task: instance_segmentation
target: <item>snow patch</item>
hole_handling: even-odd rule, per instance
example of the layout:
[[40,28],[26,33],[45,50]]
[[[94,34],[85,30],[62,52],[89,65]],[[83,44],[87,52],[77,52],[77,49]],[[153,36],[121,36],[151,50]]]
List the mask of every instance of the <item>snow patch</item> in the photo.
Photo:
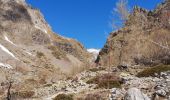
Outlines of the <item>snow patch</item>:
[[71,40],[71,38],[69,38],[62,36],[58,34],[58,36],[60,36],[62,38],[69,40]]
[[7,36],[4,36],[5,40],[12,44],[12,45],[16,46],[17,45],[12,42],[12,40],[11,42]]
[[39,27],[40,26],[35,25],[35,29],[36,28],[46,33],[47,35],[47,30]]
[[14,55],[14,54],[10,52],[7,48],[0,44],[0,48],[5,52],[14,58],[17,59]]
[[33,54],[27,51],[23,51],[26,53],[31,56],[35,56]]
[[[42,31],[47,34],[49,38],[50,38],[52,37],[48,34],[47,30],[40,27],[36,25],[35,24],[35,28],[36,28]],[[50,39],[50,40],[51,40],[52,39]]]
[[0,63],[0,67],[9,68],[7,69],[12,69],[13,67],[12,66],[8,64]]
[[91,53],[99,54],[100,50],[101,49],[97,49],[91,48],[92,49],[87,49],[88,52]]
[[24,52],[30,55],[32,55],[30,52],[26,51]]
[[93,54],[94,58],[94,60],[98,58],[97,57],[100,51],[100,49],[96,49],[92,48],[91,49],[87,49],[88,52],[92,54]]

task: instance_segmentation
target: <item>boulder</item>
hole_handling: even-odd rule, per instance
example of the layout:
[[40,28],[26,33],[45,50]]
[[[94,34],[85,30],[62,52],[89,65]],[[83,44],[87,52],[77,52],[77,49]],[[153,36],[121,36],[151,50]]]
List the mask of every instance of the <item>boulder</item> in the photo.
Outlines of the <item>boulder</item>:
[[165,90],[161,89],[159,90],[158,91],[157,89],[156,94],[163,97],[166,97],[167,94]]
[[127,92],[124,98],[124,100],[150,100],[150,98],[139,90],[140,89],[134,88],[130,88]]
[[109,100],[122,100],[123,97],[126,92],[124,88],[121,89],[117,88],[112,88],[111,91],[111,96],[110,94]]

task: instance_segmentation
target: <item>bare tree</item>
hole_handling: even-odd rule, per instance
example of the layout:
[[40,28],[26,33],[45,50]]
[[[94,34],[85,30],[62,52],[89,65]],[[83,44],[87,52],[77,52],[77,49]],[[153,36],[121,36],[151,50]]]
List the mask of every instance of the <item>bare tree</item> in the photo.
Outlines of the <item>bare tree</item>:
[[[118,0],[118,2],[116,4],[116,8],[113,9],[112,14],[113,15],[112,22],[112,28],[117,30],[118,29],[123,25],[121,24],[124,24],[127,19],[128,21],[129,13],[130,15],[129,11],[130,13],[128,6],[128,0]],[[122,56],[123,48],[125,43],[124,39],[125,37],[125,33],[123,33],[123,39],[124,40],[120,41],[121,46],[120,48],[119,63],[120,65],[122,61]]]
[[122,20],[127,20],[129,15],[128,4],[128,0],[119,0],[116,4],[116,8],[119,15]]
[[128,1],[129,0],[118,0],[118,2],[116,4],[116,8],[113,9],[112,14],[112,24],[111,22],[112,28],[116,29],[120,28],[120,24],[124,23],[128,18],[129,14]]
[[7,100],[11,100],[11,91],[12,83],[14,82],[10,81],[9,84],[7,95]]
[[7,95],[6,99],[9,100],[13,99],[12,98],[11,95],[11,91],[12,85],[14,82],[14,75],[13,77],[14,73],[11,71],[13,70],[9,70],[6,72],[9,74],[5,77],[8,79],[6,79],[8,82]]

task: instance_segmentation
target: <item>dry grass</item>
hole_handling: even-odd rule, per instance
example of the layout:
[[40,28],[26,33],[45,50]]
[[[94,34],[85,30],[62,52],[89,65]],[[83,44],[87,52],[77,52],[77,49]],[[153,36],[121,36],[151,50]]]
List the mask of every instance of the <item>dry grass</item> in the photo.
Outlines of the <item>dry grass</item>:
[[39,58],[41,58],[45,56],[44,53],[37,51],[36,57],[37,56]]
[[49,46],[48,49],[50,49],[52,51],[52,55],[57,59],[61,59],[66,57],[65,53],[57,48],[56,46]]
[[53,100],[73,100],[73,95],[60,94],[56,96]]
[[103,95],[97,94],[88,94],[85,98],[85,100],[104,100],[102,96]]
[[89,69],[89,71],[94,72],[105,70],[107,68],[100,67],[98,68],[93,68]]
[[95,88],[110,88],[108,89],[115,88],[120,88],[121,86],[120,79],[116,76],[113,74],[103,74],[105,75],[97,76],[87,81],[87,84],[97,84],[97,87]]
[[86,67],[82,65],[83,66],[73,66],[68,77],[71,76],[73,76],[87,69],[86,68]]
[[21,91],[17,92],[14,92],[12,95],[13,98],[25,98],[23,99],[27,98],[30,98],[35,94],[34,91]]
[[153,68],[148,68],[142,71],[137,74],[137,77],[144,77],[155,76],[155,73],[160,74],[162,72],[169,71],[170,69],[170,65],[158,65],[160,66],[151,67]]

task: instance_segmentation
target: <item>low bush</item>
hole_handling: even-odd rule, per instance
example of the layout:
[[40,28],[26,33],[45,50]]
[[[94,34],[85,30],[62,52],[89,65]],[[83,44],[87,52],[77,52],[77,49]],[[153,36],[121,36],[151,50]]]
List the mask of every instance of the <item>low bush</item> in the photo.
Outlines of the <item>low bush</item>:
[[52,51],[52,55],[57,59],[61,59],[66,57],[64,56],[66,56],[64,52],[58,49],[57,47],[53,46],[49,46],[48,49],[50,49]]
[[51,84],[45,84],[44,87],[51,87],[53,85]]
[[153,76],[154,78],[155,74],[155,73],[160,74],[162,72],[169,71],[170,69],[170,65],[158,65],[160,66],[151,67],[153,68],[148,68],[142,71],[137,74],[137,77],[146,77]]
[[60,94],[56,96],[53,100],[73,100],[73,95]]
[[33,91],[21,91],[17,92],[12,93],[12,95],[10,95],[14,98],[30,98],[36,93]]
[[116,80],[103,80],[101,83],[100,81],[97,87],[98,88],[110,88],[108,89],[115,88],[120,88],[121,86],[120,82]]
[[37,51],[37,54],[36,54],[38,58],[44,57],[45,55],[41,52]]
[[88,94],[85,98],[85,100],[104,100],[102,96],[99,94]]
[[90,79],[85,83],[90,84],[97,84],[98,82],[98,77],[95,77]]
[[94,72],[105,70],[105,68],[101,67],[97,68],[93,68],[89,69],[89,71]]
[[107,88],[111,89],[112,88],[120,88],[121,86],[120,78],[116,76],[113,74],[103,74],[105,75],[97,76],[91,79],[86,82],[88,84],[97,84],[96,88]]

